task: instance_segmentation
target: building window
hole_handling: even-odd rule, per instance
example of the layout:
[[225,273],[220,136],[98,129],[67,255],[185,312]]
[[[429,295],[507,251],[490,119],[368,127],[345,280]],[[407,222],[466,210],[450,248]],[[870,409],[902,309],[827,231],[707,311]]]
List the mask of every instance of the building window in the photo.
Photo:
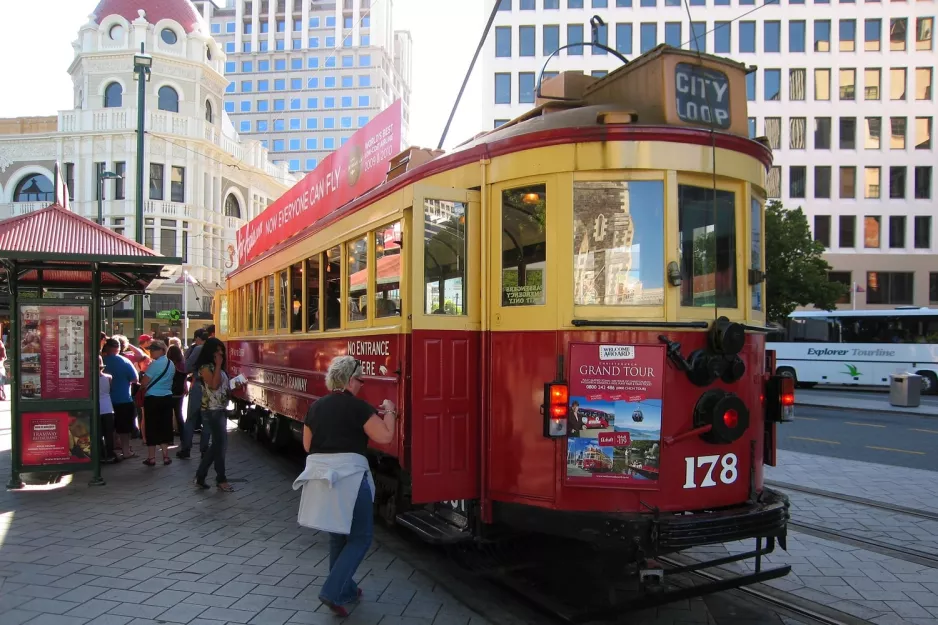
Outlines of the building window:
[[864,23],[864,51],[878,51],[881,49],[882,29],[882,20],[877,18],[875,19],[866,19]]
[[806,98],[806,70],[802,68],[789,69],[789,100],[794,101],[804,101]]
[[500,26],[495,28],[495,35],[496,57],[510,57],[512,50],[511,41],[512,37],[511,26]]
[[[596,34],[594,43],[600,44],[608,47],[608,26],[605,24],[599,24],[596,29]],[[608,54],[606,50],[598,47],[591,47],[591,54],[596,55],[603,56]],[[532,28],[532,38],[533,36],[533,26]],[[533,51],[533,44],[532,49]]]
[[906,247],[906,216],[891,216],[889,220],[889,247],[897,249]]
[[856,118],[850,117],[839,118],[839,145],[840,149],[847,149],[852,150],[856,149]]
[[498,11],[512,11],[512,0],[499,0]]
[[856,166],[840,166],[840,190],[839,197],[842,199],[855,199],[856,195]]
[[814,52],[830,52],[831,26],[830,20],[814,20]]
[[915,122],[915,149],[930,150],[932,146],[932,117],[916,117]]
[[126,176],[126,162],[114,162],[114,171],[119,177],[114,180],[115,188],[115,199],[121,200],[125,198],[125,181],[124,177]]
[[817,101],[830,101],[831,97],[831,70],[824,68],[818,68],[814,70],[814,99]]
[[831,150],[831,118],[827,117],[819,117],[814,119],[815,128],[814,129],[814,148],[816,149]]
[[791,117],[789,124],[789,137],[790,149],[802,150],[806,149],[806,118],[802,117]]
[[764,97],[765,101],[775,101],[780,100],[781,82],[781,69],[766,69],[764,72]]
[[806,50],[806,22],[803,20],[793,20],[789,22],[789,53],[804,53]]
[[747,101],[755,101],[756,97],[756,72],[747,73],[746,78],[746,83]]
[[161,164],[151,163],[149,169],[150,174],[149,191],[149,199],[154,200],[163,200],[164,194],[164,166]]
[[881,241],[881,216],[866,216],[864,219],[864,247],[876,249],[880,247]]
[[931,51],[933,46],[932,42],[933,34],[934,17],[918,17],[916,20],[916,51]]
[[558,25],[543,25],[543,40],[542,47],[543,55],[546,57],[554,53],[560,47],[560,31]]
[[831,199],[831,184],[832,168],[829,166],[814,166],[814,198],[819,199]]
[[95,178],[95,200],[102,200],[106,199],[106,196],[104,188],[104,182],[101,175],[106,171],[106,162],[94,162]]
[[756,53],[756,26],[754,21],[744,21],[739,23],[739,48],[740,53]]
[[851,304],[852,290],[853,290],[852,273],[848,271],[844,272],[838,272],[832,271],[828,273],[828,281],[832,283],[839,283],[847,287],[846,292],[837,300],[836,304]]
[[913,304],[914,282],[914,272],[867,272],[867,291],[866,298],[868,304],[889,305],[909,305]]
[[914,173],[914,195],[915,199],[923,199],[930,200],[932,197],[932,166],[915,166]]
[[111,82],[106,88],[104,94],[104,108],[118,108],[122,106],[122,86],[116,82]]
[[732,29],[731,31],[732,22],[721,21],[715,23],[714,34],[714,49],[717,54],[730,54],[732,50]]
[[640,29],[640,53],[644,53],[654,48],[657,44],[657,23],[642,23]]
[[894,101],[902,101],[906,99],[907,73],[907,68],[890,68],[890,99]]
[[519,26],[519,56],[524,57],[534,57],[536,54],[535,50],[536,43],[535,26]]
[[929,67],[918,67],[915,71],[915,99],[920,101],[924,100],[929,101],[932,99],[933,68]]
[[777,117],[767,117],[764,121],[765,136],[767,137],[771,148],[776,150],[781,148],[781,118]]
[[827,215],[816,215],[814,218],[814,240],[819,242],[824,245],[825,248],[831,248],[831,216]]
[[[74,163],[66,162],[65,165],[65,177],[69,200],[74,200],[74,175],[75,167]],[[116,182],[120,183],[120,189],[123,190],[123,180]],[[120,199],[123,199],[123,192],[121,191]],[[123,171],[119,171],[118,173],[123,173]],[[118,164],[123,165],[123,162]]]
[[765,21],[763,25],[764,35],[764,51],[767,53],[781,53],[781,21]]
[[890,51],[905,51],[907,39],[907,18],[892,18],[890,21]]
[[931,238],[932,220],[931,216],[916,216],[914,219],[914,247],[917,249],[929,249],[931,246]]
[[532,72],[519,72],[518,77],[519,99],[519,103],[534,103],[535,99],[535,74]]
[[495,73],[495,104],[511,104],[511,73]]
[[855,248],[856,236],[856,217],[853,215],[844,215],[839,217],[839,234],[838,247],[849,249]]
[[781,166],[772,166],[768,173],[766,181],[766,189],[768,197],[773,199],[777,199],[781,197]]
[[158,90],[158,108],[161,110],[177,113],[179,112],[179,100],[177,92],[172,87],[164,86]]
[[881,118],[877,117],[865,117],[866,132],[865,149],[870,150],[879,150],[881,147]]
[[845,52],[852,52],[856,50],[856,19],[841,19],[839,22],[839,50]]
[[855,100],[856,70],[852,68],[839,69],[839,99],[842,101],[850,101]]
[[679,22],[669,22],[665,24],[665,42],[666,44],[676,48],[680,48],[682,41],[682,24]]
[[757,135],[757,121],[755,117],[749,117],[747,121],[748,121],[748,134],[749,138],[755,138]]
[[865,188],[864,197],[867,199],[879,199],[881,196],[881,167],[868,167],[870,166],[864,168],[864,175],[865,179],[864,184]]
[[806,166],[791,166],[789,169],[789,197],[795,199],[802,199],[806,197],[805,193],[806,187]]
[[[583,24],[567,24],[567,44],[579,44],[584,41],[583,28]],[[572,47],[568,47],[566,50],[568,56],[583,56],[583,46],[579,45],[573,45]]]
[[904,150],[906,146],[907,118],[903,117],[892,117],[890,120],[891,135],[890,140],[890,149],[895,150]]
[[15,188],[13,202],[54,202],[55,194],[52,182],[42,174],[31,174],[22,179]]

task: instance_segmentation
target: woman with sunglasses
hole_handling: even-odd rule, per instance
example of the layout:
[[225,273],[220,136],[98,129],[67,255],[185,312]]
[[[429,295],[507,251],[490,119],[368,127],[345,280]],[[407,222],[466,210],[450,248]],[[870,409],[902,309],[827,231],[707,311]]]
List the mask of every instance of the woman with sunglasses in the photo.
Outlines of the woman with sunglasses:
[[373,533],[374,485],[367,458],[368,440],[384,445],[392,442],[395,432],[396,408],[391,400],[385,399],[382,405],[383,416],[372,406],[357,397],[364,385],[361,363],[349,355],[334,359],[327,372],[325,382],[330,393],[311,404],[306,417],[303,439],[305,449],[309,452],[306,468],[294,483],[294,489],[303,488],[299,518],[300,524],[330,533],[330,572],[319,594],[319,599],[337,616],[348,616],[345,606],[359,599],[362,593],[352,578],[371,545]]

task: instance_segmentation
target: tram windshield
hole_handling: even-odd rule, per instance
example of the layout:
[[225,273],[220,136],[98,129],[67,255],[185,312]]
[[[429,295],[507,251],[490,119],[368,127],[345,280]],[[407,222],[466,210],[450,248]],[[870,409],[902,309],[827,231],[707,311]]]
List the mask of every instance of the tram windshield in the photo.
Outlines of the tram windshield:
[[678,185],[678,200],[682,283],[681,290],[681,302],[682,306],[734,308],[738,306],[737,289],[735,192],[688,185]]

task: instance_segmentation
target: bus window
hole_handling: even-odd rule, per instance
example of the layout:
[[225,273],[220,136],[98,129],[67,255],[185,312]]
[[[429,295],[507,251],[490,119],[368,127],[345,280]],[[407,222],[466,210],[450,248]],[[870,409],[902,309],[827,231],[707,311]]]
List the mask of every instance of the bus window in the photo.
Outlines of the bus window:
[[331,330],[341,328],[341,246],[336,246],[328,251],[324,262],[325,270],[325,330]]
[[678,185],[678,198],[681,266],[683,281],[681,288],[681,306],[734,308],[738,307],[737,292],[735,194],[729,191],[717,190],[714,202],[714,189],[685,185]]
[[546,251],[546,185],[541,184],[502,191],[502,306],[544,305],[546,301],[545,291]]
[[279,293],[279,330],[288,330],[288,306],[290,299],[288,272],[284,270],[278,273]]
[[275,296],[276,292],[275,281],[275,276],[271,275],[266,278],[267,290],[266,288],[267,298],[266,304],[267,306],[267,323],[266,328],[268,332],[274,332],[276,328],[275,313]]
[[320,255],[319,254],[308,259],[306,268],[307,294],[307,317],[308,331],[316,332],[322,330],[319,312],[320,308]]
[[402,237],[400,221],[375,231],[376,285],[377,285],[375,317],[380,318],[401,316],[401,297],[400,293]]
[[246,304],[247,324],[245,328],[246,331],[252,331],[255,329],[254,302],[254,294],[253,285],[250,284],[245,287],[246,295]]
[[426,198],[424,202],[424,285],[424,314],[466,315],[467,271],[467,204],[460,202]]
[[[760,202],[755,198],[751,198],[750,225],[751,223],[751,256],[750,254],[751,269],[761,271],[762,269],[762,208]],[[763,303],[762,297],[763,289],[763,285],[760,281],[759,283],[752,285],[752,309],[758,311],[762,311]]]
[[664,181],[603,181],[574,183],[574,296],[576,305],[616,305],[663,306],[664,300]]
[[[302,306],[303,280],[302,263],[295,263],[291,268],[290,288],[291,292],[290,302],[291,332],[303,332],[303,313]],[[318,270],[316,278],[318,284]]]
[[367,319],[368,262],[367,237],[363,237],[348,244],[348,303],[348,321],[353,322],[362,321]]

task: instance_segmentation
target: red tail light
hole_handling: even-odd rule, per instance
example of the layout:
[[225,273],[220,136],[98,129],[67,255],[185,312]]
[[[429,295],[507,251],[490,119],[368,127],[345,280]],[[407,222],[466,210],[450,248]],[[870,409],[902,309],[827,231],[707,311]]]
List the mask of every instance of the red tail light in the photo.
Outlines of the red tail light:
[[541,410],[545,418],[544,429],[544,436],[551,438],[563,437],[567,435],[568,431],[569,391],[566,384],[556,383],[545,384],[544,403]]
[[794,406],[795,400],[795,395],[794,391],[795,387],[794,379],[790,377],[783,377],[780,382],[779,386],[780,394],[780,401],[782,406],[785,407]]
[[795,382],[793,378],[784,376],[773,376],[767,381],[765,392],[766,401],[764,407],[767,420],[771,422],[787,422],[793,420],[795,400]]
[[734,429],[738,424],[739,416],[736,410],[732,409],[726,411],[723,415],[723,421],[727,428]]

